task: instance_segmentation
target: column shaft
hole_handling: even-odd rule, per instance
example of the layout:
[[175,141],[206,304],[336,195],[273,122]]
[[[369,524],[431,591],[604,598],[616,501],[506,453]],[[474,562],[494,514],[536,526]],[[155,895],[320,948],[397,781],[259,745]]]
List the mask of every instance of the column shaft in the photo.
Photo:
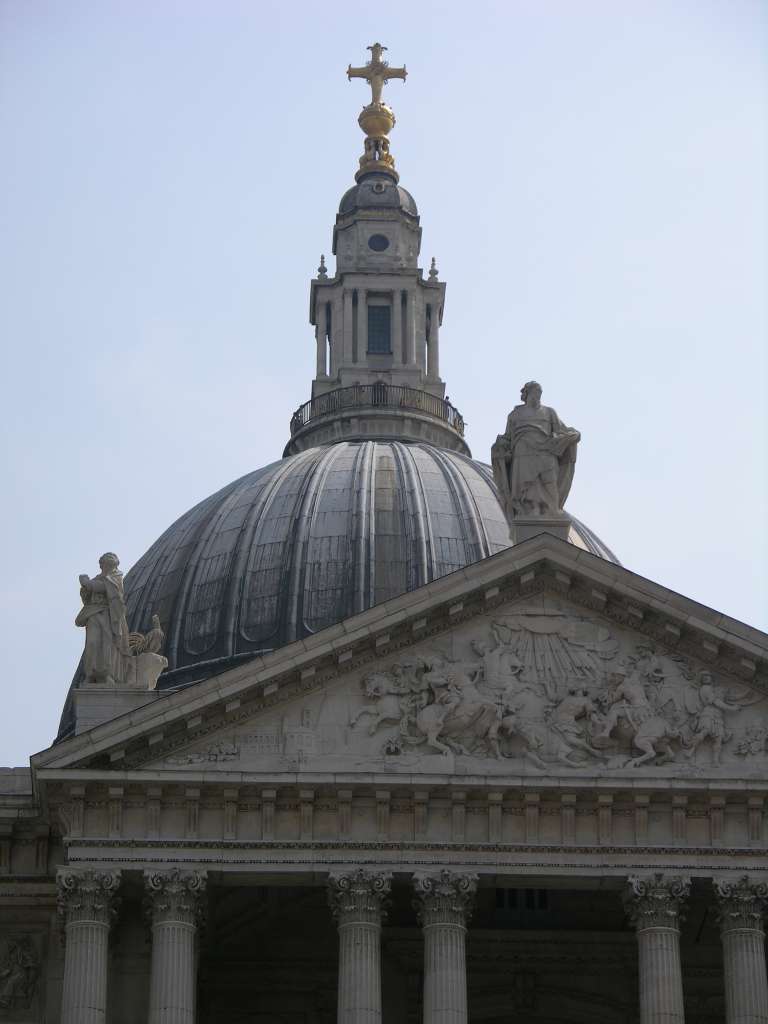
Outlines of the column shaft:
[[744,876],[736,880],[722,879],[715,881],[723,950],[726,1011],[726,1024],[768,1024],[768,988],[764,944],[763,915],[768,896],[768,885],[764,883],[752,883]]
[[358,317],[357,338],[358,352],[358,361],[365,364],[368,344],[367,319],[367,293],[365,289],[359,288],[358,293],[357,315]]
[[477,877],[473,875],[457,875],[445,869],[436,874],[420,874],[415,877],[416,905],[424,936],[424,971],[423,1016],[424,1024],[467,1024],[468,1018],[466,971],[466,923],[469,917],[477,885]]
[[196,1000],[196,932],[201,910],[201,901],[205,888],[205,876],[195,872],[183,873],[177,869],[164,873],[145,872],[146,901],[152,924],[152,956],[148,1024],[194,1024]]
[[369,873],[361,868],[349,873],[331,875],[329,879],[329,901],[338,922],[339,938],[338,1008],[337,1017],[338,1024],[381,1024],[382,1015],[380,943],[382,918],[391,883],[391,875],[387,873]]
[[316,331],[317,353],[316,374],[317,378],[325,378],[327,375],[327,310],[325,301],[319,301],[317,309],[317,322]]
[[353,362],[353,293],[351,289],[345,289],[343,295],[343,321],[342,325],[343,335],[342,347],[343,351],[343,365],[350,366]]
[[59,873],[59,910],[64,919],[66,941],[61,1017],[61,1024],[102,1024],[106,1021],[109,929],[116,904],[115,896],[120,877],[118,872],[72,871],[66,869]]
[[690,891],[690,881],[686,879],[665,879],[659,874],[645,878],[630,878],[625,902],[631,919],[636,926],[638,942],[640,1019],[641,1024],[684,1024],[684,1009],[679,939],[679,926],[682,906]]
[[465,925],[436,924],[424,926],[424,986],[423,995],[424,1013],[423,1017],[425,1024],[467,1024],[466,953],[465,946],[466,930]]
[[176,922],[168,922],[155,925],[152,930],[152,955],[149,1021],[153,1024],[192,1024],[194,1019],[196,978],[195,965],[195,926]]
[[684,1017],[681,965],[679,947],[679,931],[674,928],[645,928],[638,931],[639,979],[641,1015],[641,1024],[682,1024]]
[[427,369],[427,373],[430,378],[435,378],[439,377],[439,305],[433,302],[430,306],[431,313],[430,322],[430,328],[427,352],[428,364]]
[[395,362],[406,363],[403,330],[402,305],[402,294],[400,289],[394,289],[392,297],[392,351]]
[[408,366],[415,367],[417,362],[416,354],[415,333],[415,312],[416,306],[414,290],[406,290],[406,296],[404,334],[405,358],[405,362]]

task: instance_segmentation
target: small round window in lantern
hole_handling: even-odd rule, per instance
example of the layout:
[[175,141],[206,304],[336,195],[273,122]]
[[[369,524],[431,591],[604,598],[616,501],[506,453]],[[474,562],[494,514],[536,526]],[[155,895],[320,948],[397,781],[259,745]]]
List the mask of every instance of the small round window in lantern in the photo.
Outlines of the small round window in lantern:
[[383,252],[388,248],[390,243],[388,238],[381,234],[373,234],[368,241],[369,248],[376,252]]

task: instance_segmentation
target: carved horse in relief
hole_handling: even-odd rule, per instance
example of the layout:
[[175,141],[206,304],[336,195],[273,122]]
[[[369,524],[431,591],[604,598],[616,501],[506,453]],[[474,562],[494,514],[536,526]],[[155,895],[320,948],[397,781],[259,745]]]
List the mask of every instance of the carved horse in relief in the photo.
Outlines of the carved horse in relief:
[[353,728],[362,716],[370,716],[368,731],[369,735],[374,735],[380,725],[385,724],[400,724],[402,716],[400,690],[397,683],[391,676],[384,672],[371,672],[363,680],[364,693],[371,703],[366,704],[353,715],[349,724]]
[[637,724],[631,741],[633,747],[642,752],[640,756],[630,759],[624,767],[634,768],[659,756],[659,763],[667,763],[675,760],[675,753],[672,748],[671,741],[681,737],[681,729],[658,714],[654,714]]
[[494,757],[501,758],[498,737],[501,721],[500,709],[479,691],[468,674],[456,666],[449,666],[440,658],[433,658],[424,678],[434,692],[435,700],[416,714],[416,727],[421,735],[417,737],[405,736],[409,743],[422,742],[446,755],[453,753],[468,755],[473,753],[466,743],[473,747],[480,742]]

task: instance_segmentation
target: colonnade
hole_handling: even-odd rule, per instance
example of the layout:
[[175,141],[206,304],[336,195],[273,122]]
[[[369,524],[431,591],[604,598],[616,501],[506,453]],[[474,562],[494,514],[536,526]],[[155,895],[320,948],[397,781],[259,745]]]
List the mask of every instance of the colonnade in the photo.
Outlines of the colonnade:
[[[318,302],[316,313],[316,379],[336,378],[340,366],[367,365],[368,313],[368,291],[363,288],[346,288],[332,300],[328,299]],[[431,379],[439,378],[439,340],[440,302],[426,303],[429,313],[429,336],[417,337],[417,293],[414,288],[394,289],[391,293],[391,338],[394,363],[412,369],[420,368]],[[338,331],[333,327],[338,322]]]
[[[176,869],[145,873],[145,901],[152,929],[149,1024],[195,1024],[196,962],[196,935],[202,913],[205,888],[205,873]],[[59,873],[59,901],[66,939],[61,1024],[106,1024],[108,932],[119,901],[120,872],[64,869]],[[467,1024],[466,931],[477,888],[477,875],[446,870],[419,872],[413,878],[414,903],[424,939],[423,1024]],[[330,875],[328,882],[329,901],[339,930],[338,1024],[382,1024],[381,931],[391,888],[390,872],[358,868]],[[638,937],[640,1024],[685,1024],[679,931],[690,889],[690,879],[656,874],[629,878],[625,893],[625,905]],[[768,884],[744,877],[715,879],[714,892],[722,940],[727,1024],[768,1024],[768,984],[765,959],[763,917],[768,898]]]

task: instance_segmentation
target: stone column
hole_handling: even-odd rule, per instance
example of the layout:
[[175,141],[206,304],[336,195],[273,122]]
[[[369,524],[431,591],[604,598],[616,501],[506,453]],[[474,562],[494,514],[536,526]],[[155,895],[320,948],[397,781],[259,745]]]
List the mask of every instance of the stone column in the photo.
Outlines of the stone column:
[[402,303],[402,293],[400,289],[394,289],[392,297],[392,346],[393,360],[395,363],[399,362],[403,364],[407,362],[403,330]]
[[65,955],[61,1018],[61,1024],[102,1024],[106,1021],[108,950],[109,929],[118,904],[115,895],[120,882],[120,872],[114,871],[76,870],[65,868],[58,872],[58,905],[65,932]]
[[365,289],[359,287],[358,292],[357,317],[358,316],[357,338],[358,352],[358,362],[365,363],[366,359],[368,339],[367,322],[367,293]]
[[690,891],[690,880],[686,878],[666,878],[659,873],[648,877],[633,877],[629,879],[625,905],[637,932],[639,959],[640,1024],[684,1024],[684,1007],[679,943],[682,906]]
[[435,378],[439,377],[439,314],[440,308],[438,303],[430,303],[430,327],[427,352],[427,374],[429,378]]
[[362,868],[331,875],[328,884],[330,905],[337,920],[339,933],[338,1024],[382,1024],[380,939],[382,919],[391,884],[391,874],[386,872],[368,872]]
[[317,349],[316,360],[316,378],[325,378],[327,375],[327,307],[325,301],[319,301],[317,308],[317,318],[316,335]]
[[343,293],[343,321],[342,325],[343,335],[342,347],[343,355],[343,365],[350,366],[353,362],[353,289],[345,289]]
[[477,887],[477,876],[472,874],[458,874],[445,869],[435,873],[420,873],[414,876],[415,904],[424,935],[424,973],[423,1018],[424,1024],[467,1024],[468,1019],[465,946],[466,928]]
[[145,872],[145,900],[152,931],[152,953],[149,1009],[148,1024],[193,1024],[195,1017],[196,989],[196,936],[206,882],[204,873],[174,869],[167,872]]
[[721,878],[714,881],[723,948],[726,1010],[726,1024],[768,1024],[768,985],[764,947],[763,917],[768,897],[768,885],[764,881],[752,883],[746,875],[736,879]]
[[417,358],[415,337],[416,321],[416,298],[414,289],[410,289],[405,292],[406,297],[404,331],[406,356],[405,361],[409,367],[416,367],[417,363]]

